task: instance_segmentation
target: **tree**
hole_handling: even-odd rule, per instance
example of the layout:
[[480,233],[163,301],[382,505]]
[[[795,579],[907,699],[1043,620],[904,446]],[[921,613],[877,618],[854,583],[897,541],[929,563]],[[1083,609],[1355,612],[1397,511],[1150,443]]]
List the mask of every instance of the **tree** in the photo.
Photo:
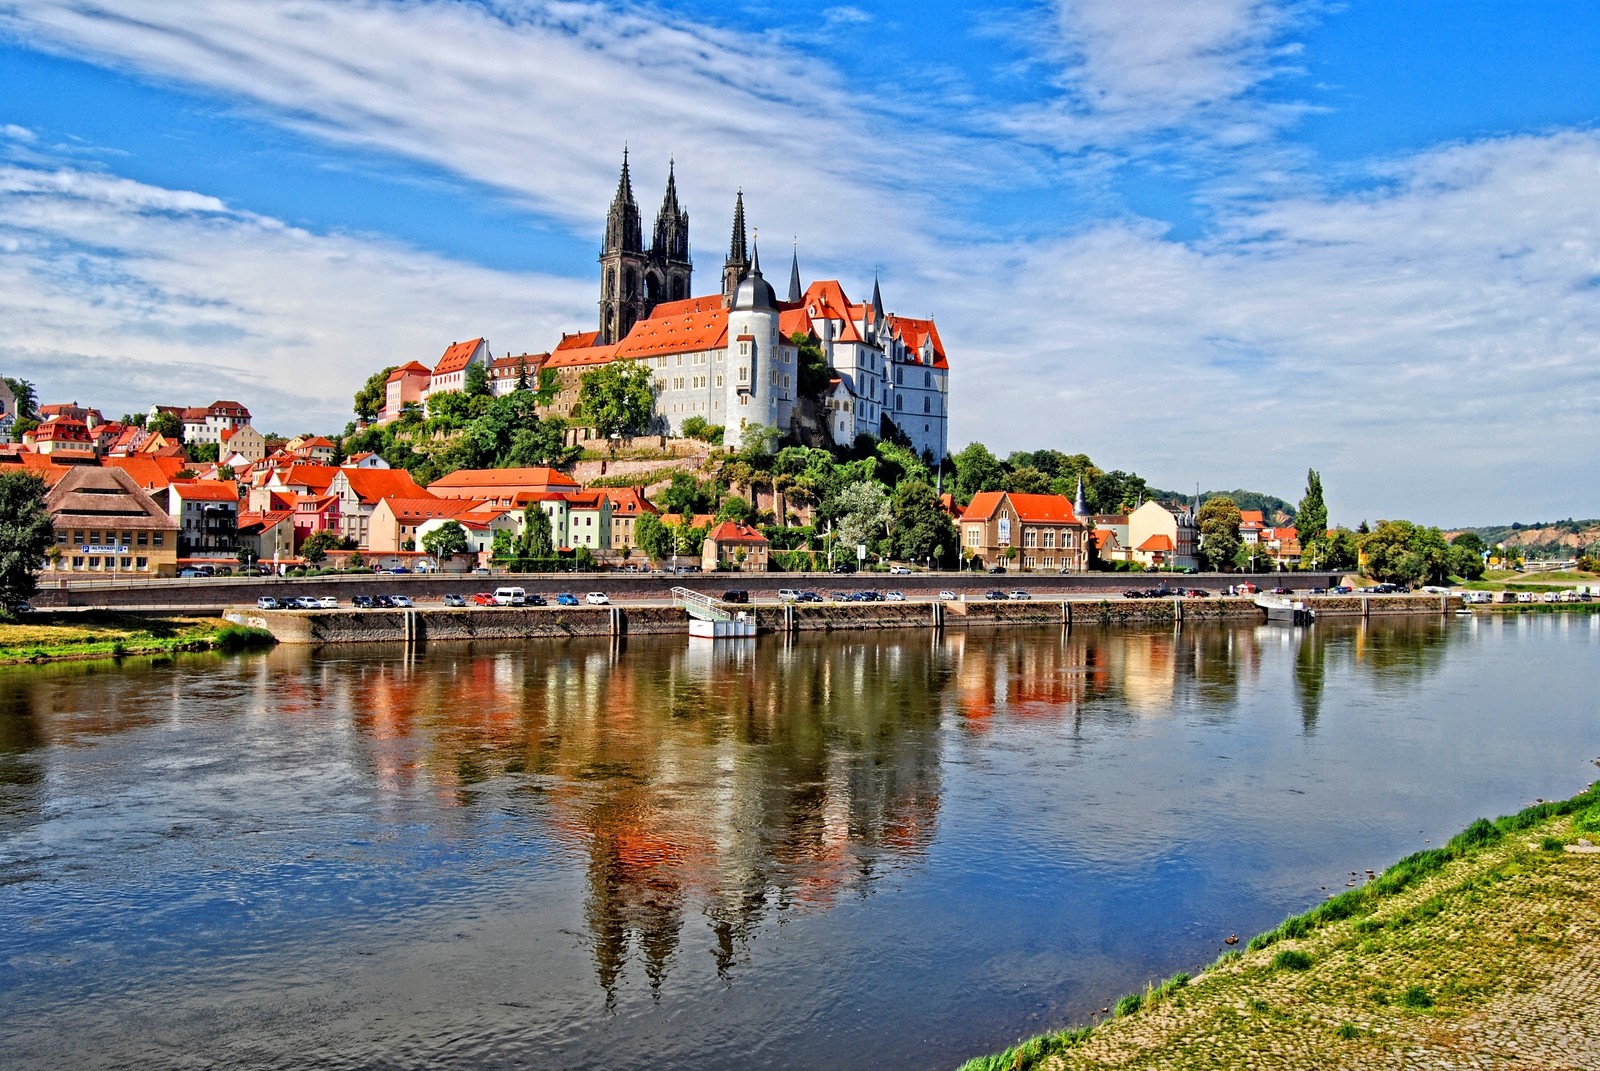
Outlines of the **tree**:
[[158,434],[170,440],[179,441],[182,437],[182,424],[178,417],[170,412],[160,411],[147,421],[146,430],[154,434]]
[[510,449],[504,456],[505,464],[511,467],[525,467],[536,466],[561,467],[570,464],[582,451],[581,447],[568,445],[566,441],[567,422],[559,417],[549,416],[518,429],[513,434]]
[[952,457],[956,470],[956,494],[963,501],[970,501],[973,495],[986,490],[999,490],[1004,477],[1004,470],[999,460],[980,442],[974,442]]
[[1014,469],[1006,478],[1004,489],[1009,492],[1025,494],[1050,494],[1052,489],[1052,479],[1039,470],[1030,466]]
[[832,372],[820,343],[808,333],[796,331],[790,338],[797,351],[798,372],[797,377],[797,397],[811,399],[820,405],[832,378]]
[[339,548],[341,540],[334,532],[327,530],[319,530],[306,537],[301,547],[301,556],[311,565],[319,565],[326,559],[328,551]]
[[517,375],[515,385],[515,389],[519,391],[530,391],[532,385],[529,378],[526,354],[518,356],[517,367]]
[[537,377],[537,386],[533,393],[535,402],[539,407],[547,407],[553,403],[561,391],[561,382],[559,374],[553,369],[547,368],[541,368]]
[[467,367],[464,375],[463,392],[470,397],[488,397],[492,396],[487,369],[482,363],[472,362]]
[[642,551],[651,559],[658,562],[663,560],[672,554],[676,545],[676,536],[667,525],[664,525],[656,514],[645,512],[638,517],[634,525],[634,536]]
[[21,470],[0,473],[0,614],[8,613],[12,606],[30,597],[37,588],[37,576],[48,551],[56,545],[51,518],[45,504],[46,486],[44,479],[33,471]]
[[214,463],[219,460],[220,446],[216,443],[196,443],[187,448],[190,462],[199,463]]
[[1488,548],[1482,537],[1475,532],[1467,531],[1459,534],[1450,542],[1451,558],[1451,572],[1469,581],[1480,579],[1485,571],[1484,557]]
[[548,559],[554,557],[555,551],[550,521],[548,516],[538,504],[529,504],[524,510],[523,519],[523,528],[517,549],[519,558],[528,559]]
[[451,520],[425,534],[422,540],[423,549],[442,564],[457,554],[466,554],[469,548],[466,531],[459,522]]
[[672,474],[668,487],[661,493],[661,502],[667,512],[680,514],[686,519],[696,513],[703,512],[713,507],[715,503],[715,496],[686,472],[677,471]]
[[953,520],[939,507],[934,487],[920,480],[908,480],[897,485],[890,500],[891,527],[891,554],[899,560],[921,560],[934,557],[941,549],[956,547],[958,540]]
[[1242,546],[1239,530],[1241,517],[1239,508],[1230,497],[1215,497],[1207,500],[1201,507],[1197,518],[1200,540],[1198,555],[1211,571],[1220,571],[1232,566]]
[[1302,547],[1324,538],[1327,527],[1327,512],[1320,475],[1315,469],[1309,469],[1305,493],[1300,502],[1296,512],[1296,525]]
[[578,402],[573,415],[590,424],[600,436],[629,435],[641,432],[649,426],[654,414],[653,378],[650,370],[633,361],[614,361],[584,373],[581,377]]
[[724,499],[715,516],[718,521],[732,521],[738,523],[748,523],[755,514],[755,508],[745,499],[734,495],[730,495]]
[[387,397],[387,379],[399,366],[389,366],[372,374],[354,396],[354,413],[364,421],[370,422],[375,419],[386,405]]
[[889,499],[882,485],[875,482],[861,481],[849,485],[840,491],[835,498],[833,510],[840,538],[852,553],[856,545],[867,543],[883,531],[891,518]]

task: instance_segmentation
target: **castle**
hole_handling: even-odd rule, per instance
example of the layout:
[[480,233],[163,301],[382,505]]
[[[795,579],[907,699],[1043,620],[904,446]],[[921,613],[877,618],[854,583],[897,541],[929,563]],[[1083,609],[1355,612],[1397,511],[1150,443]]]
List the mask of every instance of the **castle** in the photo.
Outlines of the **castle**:
[[[736,195],[731,235],[718,293],[693,298],[688,213],[679,205],[673,164],[647,249],[626,152],[602,238],[597,329],[563,336],[551,352],[493,359],[483,338],[453,344],[434,370],[413,361],[390,374],[381,421],[396,419],[406,404],[425,403],[430,394],[457,388],[468,363],[483,363],[497,395],[548,368],[560,384],[549,410],[569,417],[577,403],[583,373],[615,361],[635,361],[653,373],[657,431],[678,435],[693,416],[724,428],[724,445],[739,449],[747,429],[758,424],[801,439],[801,429],[824,434],[839,446],[852,446],[859,435],[882,438],[891,422],[920,453],[935,461],[948,455],[948,361],[934,321],[887,313],[876,280],[869,303],[853,303],[837,280],[821,280],[802,287],[797,252],[792,255],[786,294],[781,299],[761,271],[759,253],[748,232],[742,191]],[[826,359],[830,376],[820,398],[802,399],[797,335],[816,341]]]

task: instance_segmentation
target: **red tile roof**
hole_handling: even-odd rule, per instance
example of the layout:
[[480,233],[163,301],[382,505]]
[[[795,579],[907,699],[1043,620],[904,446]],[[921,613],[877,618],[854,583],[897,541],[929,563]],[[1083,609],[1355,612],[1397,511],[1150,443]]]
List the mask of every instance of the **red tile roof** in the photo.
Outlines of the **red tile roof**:
[[284,466],[276,471],[277,482],[282,486],[304,487],[317,494],[325,493],[333,478],[343,470],[336,467],[313,464],[300,463]]
[[383,498],[402,498],[421,499],[435,497],[415,483],[410,473],[404,469],[332,469],[336,473],[341,474],[349,485],[352,492],[366,505],[374,505]]
[[614,515],[640,515],[644,513],[658,513],[659,511],[643,496],[642,489],[637,487],[597,488],[599,493],[611,499]]
[[577,367],[589,367],[608,363],[616,357],[617,345],[594,346],[585,348],[567,347],[564,341],[558,346],[544,366],[550,368]]
[[963,514],[963,520],[986,521],[992,517],[1003,499],[1008,500],[1017,514],[1020,521],[1050,524],[1073,524],[1080,523],[1073,512],[1071,503],[1065,496],[1055,495],[1023,494],[1004,492],[980,492],[974,496]]
[[892,324],[908,348],[920,353],[924,341],[931,341],[934,353],[933,368],[947,368],[948,365],[943,345],[933,320],[895,316],[891,317]]
[[429,485],[429,491],[437,496],[439,492],[481,487],[503,489],[511,489],[520,487],[563,490],[576,489],[580,486],[576,480],[552,468],[544,467],[523,467],[495,469],[458,470],[440,478]]
[[142,488],[148,491],[166,488],[177,473],[187,466],[181,458],[165,457],[146,454],[140,454],[135,456],[104,459],[104,464],[122,469]]
[[180,497],[192,501],[238,502],[239,498],[237,485],[231,481],[207,480],[173,480],[169,487]]
[[420,498],[389,497],[383,500],[398,521],[411,522],[440,517],[454,518],[478,504],[471,500],[459,499],[441,499],[431,496]]
[[[663,313],[659,307],[650,318],[637,322],[626,337],[615,348],[615,357],[632,358],[702,351],[726,347],[728,312],[718,300],[713,307],[703,310]],[[674,305],[689,305],[689,302],[679,302]]]
[[481,337],[464,342],[454,343],[446,349],[443,356],[433,370],[433,375],[438,376],[460,371],[466,367],[474,354],[484,341]]
[[590,331],[569,335],[563,334],[562,338],[555,348],[553,352],[558,353],[572,349],[581,349],[593,347],[598,339],[599,331]]
[[707,538],[719,544],[727,544],[768,545],[769,541],[759,531],[748,525],[731,521],[724,521],[707,534]]
[[1140,552],[1170,552],[1175,549],[1171,537],[1164,534],[1153,534],[1135,549]]
[[425,366],[415,361],[411,361],[397,368],[387,377],[386,382],[394,382],[410,376],[431,376],[431,371]]

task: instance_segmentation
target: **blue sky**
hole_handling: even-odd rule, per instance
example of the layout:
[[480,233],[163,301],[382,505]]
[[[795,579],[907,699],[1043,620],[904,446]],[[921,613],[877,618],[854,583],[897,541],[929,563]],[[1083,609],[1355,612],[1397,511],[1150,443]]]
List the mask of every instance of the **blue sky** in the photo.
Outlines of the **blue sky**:
[[1290,0],[1063,0],[1005,4],[789,4],[240,0],[183,5],[157,0],[0,0],[0,371],[33,380],[47,399],[76,398],[112,411],[237,396],[273,431],[342,427],[352,391],[377,366],[436,356],[455,339],[486,335],[497,353],[541,350],[594,319],[596,245],[623,143],[631,145],[636,194],[651,214],[674,156],[703,291],[715,285],[734,190],[741,187],[772,258],[798,239],[803,272],[862,292],[880,272],[891,308],[938,318],[953,364],[953,445],[1076,450],[1169,487],[1254,487],[1297,498],[1308,466],[1322,470],[1336,521],[1399,515],[1441,524],[1600,515],[1600,212],[1600,5],[1579,1],[1330,3]]

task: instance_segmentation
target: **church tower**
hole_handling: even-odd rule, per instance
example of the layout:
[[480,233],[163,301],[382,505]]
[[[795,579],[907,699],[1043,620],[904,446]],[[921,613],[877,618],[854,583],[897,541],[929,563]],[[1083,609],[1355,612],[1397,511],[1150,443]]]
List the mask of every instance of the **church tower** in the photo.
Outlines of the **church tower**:
[[601,288],[598,344],[612,344],[626,336],[636,322],[646,314],[645,278],[649,260],[643,249],[640,214],[632,192],[626,148],[618,186],[608,214],[603,246],[599,258],[601,265]]
[[739,283],[751,270],[742,193],[741,189],[737,194],[729,253],[725,263],[723,275],[722,304],[726,307],[731,307],[735,291]]
[[646,316],[658,303],[683,300],[689,298],[692,267],[689,254],[688,213],[680,208],[677,196],[674,164],[669,161],[669,173],[665,195],[656,219],[646,282]]

